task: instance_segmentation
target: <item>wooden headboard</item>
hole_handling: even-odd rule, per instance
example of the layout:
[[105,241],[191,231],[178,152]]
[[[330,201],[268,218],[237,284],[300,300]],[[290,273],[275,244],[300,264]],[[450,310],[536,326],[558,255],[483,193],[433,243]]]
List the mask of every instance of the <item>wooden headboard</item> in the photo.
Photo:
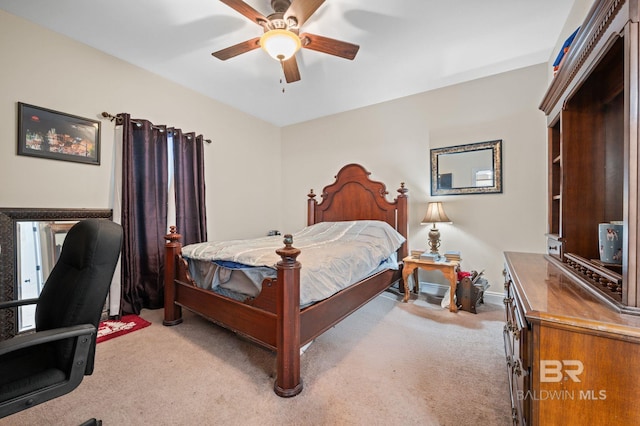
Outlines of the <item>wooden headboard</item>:
[[[383,183],[369,179],[370,173],[361,165],[352,163],[343,167],[335,177],[335,182],[325,187],[321,195],[322,199],[320,203],[315,199],[316,195],[312,189],[308,196],[308,225],[322,222],[335,221],[366,220],[376,220],[385,221],[406,238],[408,218],[407,207],[407,190],[402,182],[398,190],[399,194],[396,199],[390,202],[386,198],[388,191]],[[409,254],[406,241],[398,251],[401,260]]]

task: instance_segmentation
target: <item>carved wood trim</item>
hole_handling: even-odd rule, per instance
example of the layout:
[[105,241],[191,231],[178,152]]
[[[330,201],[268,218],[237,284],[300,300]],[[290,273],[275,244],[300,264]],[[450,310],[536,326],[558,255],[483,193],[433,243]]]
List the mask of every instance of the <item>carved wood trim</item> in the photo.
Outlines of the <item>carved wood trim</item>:
[[548,90],[539,108],[549,115],[560,100],[568,91],[569,86],[573,83],[589,56],[593,53],[595,48],[626,1],[622,0],[605,0],[594,3],[594,4],[565,57],[563,62]]

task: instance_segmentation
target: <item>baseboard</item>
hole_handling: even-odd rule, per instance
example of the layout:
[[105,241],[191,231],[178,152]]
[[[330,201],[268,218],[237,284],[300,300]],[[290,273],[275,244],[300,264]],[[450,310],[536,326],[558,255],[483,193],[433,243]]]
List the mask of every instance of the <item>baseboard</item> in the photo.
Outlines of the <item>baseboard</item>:
[[483,297],[485,303],[489,303],[497,305],[503,305],[504,295],[503,293],[495,292],[485,291]]
[[[438,300],[442,298],[449,287],[448,285],[444,285],[437,283],[433,283],[421,281],[420,284],[420,293],[424,294],[427,300],[433,303],[438,303]],[[484,302],[499,305],[503,305],[504,294],[499,292],[485,291],[483,297]]]
[[446,291],[450,287],[447,285],[443,285],[438,283],[434,283],[422,281],[420,283],[420,293],[426,293],[427,295],[440,298],[443,297]]

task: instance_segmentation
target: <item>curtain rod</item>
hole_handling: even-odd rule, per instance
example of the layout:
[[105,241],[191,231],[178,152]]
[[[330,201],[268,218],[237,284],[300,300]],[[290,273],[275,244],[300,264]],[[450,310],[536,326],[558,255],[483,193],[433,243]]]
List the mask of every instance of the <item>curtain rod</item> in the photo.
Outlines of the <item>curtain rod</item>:
[[[113,115],[107,112],[102,112],[101,114],[103,118],[108,118],[111,122],[115,121],[116,125],[122,125],[122,116],[118,114],[119,115]],[[152,128],[158,129],[164,131],[164,127],[152,126]],[[131,120],[133,123],[139,126],[141,125],[141,123],[137,121],[133,120]],[[203,140],[209,144],[213,142],[209,139],[208,139]]]

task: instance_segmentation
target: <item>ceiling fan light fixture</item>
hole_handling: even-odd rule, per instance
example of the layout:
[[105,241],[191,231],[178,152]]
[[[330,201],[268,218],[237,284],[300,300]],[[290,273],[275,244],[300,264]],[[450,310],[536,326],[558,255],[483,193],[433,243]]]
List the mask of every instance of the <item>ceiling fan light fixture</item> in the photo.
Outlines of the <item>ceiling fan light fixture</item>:
[[270,56],[279,61],[285,61],[292,57],[301,47],[301,42],[299,37],[291,31],[283,29],[273,29],[264,33],[260,39],[260,45]]

